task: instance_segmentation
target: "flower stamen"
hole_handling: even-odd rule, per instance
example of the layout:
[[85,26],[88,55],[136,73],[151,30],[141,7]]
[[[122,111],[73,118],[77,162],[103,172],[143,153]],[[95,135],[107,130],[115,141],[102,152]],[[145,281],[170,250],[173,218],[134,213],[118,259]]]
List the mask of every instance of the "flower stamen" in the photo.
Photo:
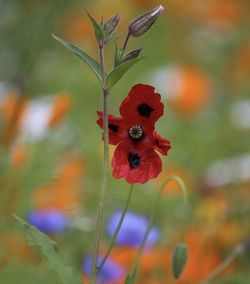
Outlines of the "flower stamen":
[[135,140],[141,139],[143,137],[144,133],[142,129],[139,125],[136,125],[132,126],[130,129],[129,127],[128,133],[131,138]]

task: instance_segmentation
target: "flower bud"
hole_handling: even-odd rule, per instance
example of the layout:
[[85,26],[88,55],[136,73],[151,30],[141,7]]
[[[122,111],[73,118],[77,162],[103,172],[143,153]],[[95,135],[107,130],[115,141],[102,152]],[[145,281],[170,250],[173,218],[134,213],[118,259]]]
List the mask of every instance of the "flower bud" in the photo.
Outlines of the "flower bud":
[[137,58],[140,54],[142,50],[141,48],[139,49],[137,49],[132,51],[128,53],[123,57],[122,62],[125,62],[129,60]]
[[130,35],[134,37],[139,37],[148,31],[155,22],[159,16],[163,13],[164,9],[165,8],[161,5],[158,6],[152,10],[140,16],[134,20],[130,23],[128,28],[129,32]]
[[106,23],[106,28],[105,26],[106,32],[104,29],[104,33],[105,32],[109,35],[114,31],[117,26],[119,22],[120,18],[118,14],[115,15],[115,16],[109,19]]

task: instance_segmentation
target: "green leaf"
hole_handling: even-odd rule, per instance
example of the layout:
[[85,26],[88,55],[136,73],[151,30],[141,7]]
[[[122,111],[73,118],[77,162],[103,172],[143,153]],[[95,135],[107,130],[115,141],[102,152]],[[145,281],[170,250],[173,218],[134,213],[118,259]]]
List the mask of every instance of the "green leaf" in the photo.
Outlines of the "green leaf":
[[108,74],[106,81],[106,85],[108,89],[109,89],[115,85],[123,76],[132,66],[143,58],[144,57],[139,57],[125,62],[117,66],[112,70],[110,74]]
[[101,27],[95,20],[88,12],[86,12],[91,21],[92,25],[94,29],[96,38],[99,43],[103,38],[103,32]]
[[115,42],[115,62],[114,66],[116,67],[117,66],[121,63],[122,59],[122,48],[119,48]]
[[29,224],[24,220],[18,216],[14,215],[14,216],[24,228],[26,232],[27,241],[30,246],[36,247],[39,253],[47,263],[48,267],[53,271],[56,272],[62,283],[67,284],[82,284],[82,278],[80,273],[74,268],[65,266],[61,258],[58,254],[56,250],[57,244],[46,235],[33,226]]
[[65,47],[76,55],[80,57],[95,73],[98,79],[101,80],[101,76],[100,65],[96,60],[91,57],[81,49],[78,47],[58,37],[53,34],[52,33],[53,38],[59,42]]
[[186,244],[182,243],[181,243],[177,245],[174,251],[172,259],[172,268],[173,274],[176,279],[178,279],[183,271],[184,268],[186,264],[188,257],[188,249]]
[[132,272],[130,276],[129,274],[126,279],[124,284],[134,284],[138,273],[138,270],[137,265]]

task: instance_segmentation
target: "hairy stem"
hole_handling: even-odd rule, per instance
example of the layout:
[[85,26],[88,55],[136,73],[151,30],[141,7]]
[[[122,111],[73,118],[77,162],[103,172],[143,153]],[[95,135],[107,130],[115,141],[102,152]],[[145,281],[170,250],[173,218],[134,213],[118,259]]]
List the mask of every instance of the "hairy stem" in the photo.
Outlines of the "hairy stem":
[[102,270],[102,268],[111,252],[115,244],[116,239],[121,227],[125,216],[128,209],[132,194],[133,190],[133,184],[131,184],[130,190],[128,196],[125,206],[122,213],[121,217],[117,226],[114,234],[111,240],[110,246],[109,247],[103,258],[101,263],[97,270],[97,274],[98,273]]
[[106,76],[104,60],[104,45],[100,42],[99,49],[100,66],[102,78],[102,83],[103,105],[103,122],[104,144],[104,152],[103,169],[101,189],[99,205],[98,212],[97,224],[95,241],[94,256],[93,254],[92,268],[90,280],[90,284],[94,284],[97,273],[97,264],[99,252],[101,237],[102,228],[103,222],[103,215],[106,195],[107,185],[107,180],[109,160],[109,147],[108,126],[108,122],[109,100],[109,92],[106,86],[105,79],[106,81]]
[[218,266],[211,272],[209,274],[201,283],[202,284],[206,284],[211,283],[211,281],[215,278],[229,266],[237,257],[238,256],[243,253],[244,249],[242,245],[237,245],[228,257]]

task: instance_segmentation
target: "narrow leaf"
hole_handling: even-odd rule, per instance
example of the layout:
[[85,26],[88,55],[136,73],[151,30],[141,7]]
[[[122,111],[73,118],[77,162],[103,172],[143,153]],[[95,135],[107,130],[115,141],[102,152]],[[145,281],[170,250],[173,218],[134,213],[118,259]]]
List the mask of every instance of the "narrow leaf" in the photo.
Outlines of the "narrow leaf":
[[53,38],[59,42],[65,47],[76,55],[80,57],[95,73],[98,79],[101,80],[101,76],[100,65],[96,60],[91,57],[81,49],[78,47],[58,37],[53,34],[52,33]]
[[122,49],[120,48],[115,44],[115,62],[114,67],[118,66],[121,62],[122,60]]
[[33,226],[29,224],[24,220],[18,216],[14,215],[14,216],[23,227],[24,227],[26,234],[28,244],[33,247],[36,247],[39,253],[47,263],[48,267],[53,271],[56,272],[62,283],[67,284],[82,284],[82,278],[79,272],[74,268],[65,266],[61,258],[56,251],[56,246],[57,244],[46,235]]
[[91,21],[92,25],[94,29],[95,35],[98,42],[103,39],[103,32],[101,27],[95,20],[88,12],[86,12],[88,16]]
[[140,58],[136,58],[123,63],[115,67],[107,77],[106,82],[106,84],[109,89],[115,85],[123,76],[132,66],[143,58],[144,57],[138,57]]
[[126,279],[124,284],[134,284],[138,273],[138,270],[137,265],[133,271],[132,271],[131,275],[128,275]]
[[186,264],[188,257],[188,249],[186,244],[182,243],[181,243],[177,245],[174,251],[172,259],[172,268],[173,274],[176,279],[178,279],[183,271],[184,268]]

